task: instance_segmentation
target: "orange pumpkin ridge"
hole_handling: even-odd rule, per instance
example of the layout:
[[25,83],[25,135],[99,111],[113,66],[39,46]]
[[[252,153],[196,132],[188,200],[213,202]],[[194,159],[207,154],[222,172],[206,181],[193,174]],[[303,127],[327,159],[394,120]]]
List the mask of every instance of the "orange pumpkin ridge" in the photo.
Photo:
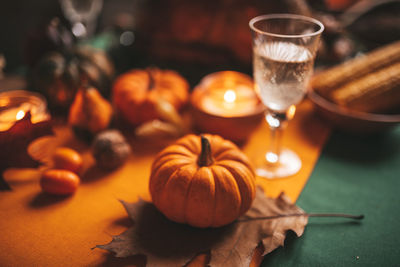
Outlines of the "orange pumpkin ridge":
[[255,176],[248,159],[235,144],[216,135],[205,134],[201,137],[191,134],[180,139],[174,144],[165,148],[156,157],[152,165],[149,188],[154,205],[169,219],[181,223],[186,223],[196,227],[217,227],[228,224],[247,211],[255,197]]
[[[200,168],[196,174],[192,177],[190,188],[187,192],[184,212],[185,216],[185,222],[191,225],[199,227],[207,227],[213,224],[216,216],[215,211],[216,204],[215,184],[215,180],[213,176],[212,172],[210,168]],[[201,177],[206,177],[205,179]]]

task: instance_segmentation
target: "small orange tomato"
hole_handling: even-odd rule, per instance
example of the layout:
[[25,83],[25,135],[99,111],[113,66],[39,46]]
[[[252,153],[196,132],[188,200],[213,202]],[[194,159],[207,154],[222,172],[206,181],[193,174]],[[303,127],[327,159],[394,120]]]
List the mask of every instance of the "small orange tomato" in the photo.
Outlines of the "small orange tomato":
[[53,156],[54,167],[58,169],[63,169],[78,173],[82,167],[83,160],[82,159],[81,155],[76,151],[72,149],[64,147],[59,147],[55,152]]
[[43,172],[40,182],[40,185],[43,191],[51,194],[62,195],[66,195],[74,193],[77,189],[80,183],[80,178],[74,173],[68,170],[55,169],[51,169]]

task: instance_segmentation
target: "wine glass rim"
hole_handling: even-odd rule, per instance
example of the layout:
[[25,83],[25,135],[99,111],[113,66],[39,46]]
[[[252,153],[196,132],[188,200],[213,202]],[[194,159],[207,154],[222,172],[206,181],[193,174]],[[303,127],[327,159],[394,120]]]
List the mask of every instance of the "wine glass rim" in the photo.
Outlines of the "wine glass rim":
[[[278,13],[274,14],[270,14],[262,15],[252,18],[249,22],[249,25],[252,30],[257,33],[274,37],[290,38],[294,38],[311,37],[316,36],[322,33],[324,29],[324,25],[318,20],[313,18],[301,15],[284,13]],[[267,19],[294,19],[306,21],[313,23],[319,26],[318,30],[310,33],[300,34],[279,34],[263,31],[259,29],[254,26],[255,23],[262,20],[266,20]]]

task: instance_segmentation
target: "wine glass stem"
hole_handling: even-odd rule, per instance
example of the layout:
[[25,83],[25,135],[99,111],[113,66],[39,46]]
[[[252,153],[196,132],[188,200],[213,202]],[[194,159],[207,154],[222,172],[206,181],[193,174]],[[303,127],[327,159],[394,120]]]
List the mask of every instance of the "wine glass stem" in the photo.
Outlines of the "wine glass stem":
[[270,135],[270,139],[269,148],[265,156],[267,163],[274,166],[279,164],[279,159],[282,147],[282,140],[283,132],[286,128],[288,122],[293,115],[286,112],[276,112],[271,110],[267,112],[265,117],[269,127]]

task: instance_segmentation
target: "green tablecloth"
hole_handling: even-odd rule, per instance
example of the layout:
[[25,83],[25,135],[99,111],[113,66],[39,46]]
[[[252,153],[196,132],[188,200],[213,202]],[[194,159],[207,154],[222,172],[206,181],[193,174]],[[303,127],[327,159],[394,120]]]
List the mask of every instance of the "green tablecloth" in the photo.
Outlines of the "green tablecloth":
[[309,223],[303,236],[299,238],[289,235],[284,248],[280,248],[266,257],[261,266],[400,266],[400,202],[399,198],[400,186],[400,126],[392,131],[383,134],[371,136],[350,136],[344,133],[334,132],[323,151],[315,169],[297,203],[301,207],[308,212],[335,212],[357,214],[365,214],[365,219],[359,223],[344,219],[330,218],[310,218]]

